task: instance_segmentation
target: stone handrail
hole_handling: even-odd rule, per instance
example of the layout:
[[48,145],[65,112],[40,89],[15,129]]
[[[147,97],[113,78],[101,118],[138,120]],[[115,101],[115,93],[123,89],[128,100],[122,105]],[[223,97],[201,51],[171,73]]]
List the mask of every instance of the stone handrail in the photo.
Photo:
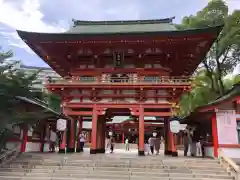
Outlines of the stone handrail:
[[18,145],[12,149],[7,151],[0,155],[0,167],[11,161],[17,157],[20,153],[20,145]]
[[226,156],[224,154],[222,150],[220,149],[219,148],[218,158],[220,162],[221,165],[225,168],[226,168],[227,172],[231,174],[231,177],[232,175],[235,179],[236,180],[240,180],[240,170],[238,165],[232,160]]

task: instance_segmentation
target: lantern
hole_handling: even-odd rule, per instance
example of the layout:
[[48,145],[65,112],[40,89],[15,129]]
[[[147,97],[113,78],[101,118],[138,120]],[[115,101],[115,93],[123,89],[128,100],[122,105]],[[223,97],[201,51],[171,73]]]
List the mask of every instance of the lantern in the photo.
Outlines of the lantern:
[[57,122],[57,130],[60,131],[65,131],[67,127],[67,120],[63,119],[58,119]]

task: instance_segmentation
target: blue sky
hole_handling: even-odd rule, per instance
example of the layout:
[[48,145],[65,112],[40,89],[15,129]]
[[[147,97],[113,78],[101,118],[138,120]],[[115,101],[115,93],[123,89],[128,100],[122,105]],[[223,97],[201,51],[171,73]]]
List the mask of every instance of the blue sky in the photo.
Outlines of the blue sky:
[[[67,30],[71,25],[71,19],[88,20],[118,20],[141,19],[150,19],[163,18],[175,16],[175,23],[179,23],[183,17],[192,14],[194,14],[206,6],[209,0],[120,0],[122,1],[116,0],[0,0],[0,46],[5,50],[11,49],[14,51],[16,60],[21,60],[25,65],[47,66],[41,59],[37,57],[17,35],[15,30],[17,29],[35,32],[61,32]],[[235,9],[240,9],[240,0],[226,0],[229,6],[231,12]]]

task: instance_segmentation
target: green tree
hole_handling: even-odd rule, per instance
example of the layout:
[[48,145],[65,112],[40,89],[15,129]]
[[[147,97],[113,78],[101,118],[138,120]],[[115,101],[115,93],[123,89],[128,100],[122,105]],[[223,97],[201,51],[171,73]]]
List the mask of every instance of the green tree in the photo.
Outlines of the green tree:
[[239,57],[240,53],[240,11],[238,10],[234,11],[232,14],[228,14],[228,7],[223,0],[213,0],[208,3],[209,4],[195,15],[192,15],[188,17],[184,17],[181,24],[177,26],[179,29],[200,28],[208,27],[213,26],[224,24],[224,28],[216,42],[214,43],[207,56],[203,59],[201,68],[205,68],[207,75],[211,81],[211,89],[219,95],[223,95],[225,91],[223,82],[223,78],[226,74],[231,73],[233,69],[240,61]]
[[31,73],[33,74],[28,74],[21,70],[15,68],[16,63],[10,63],[6,60],[13,55],[11,51],[6,52],[0,52],[0,97],[1,101],[0,106],[0,152],[3,147],[6,141],[10,135],[13,136],[13,134],[8,127],[10,126],[21,125],[24,123],[28,124],[32,126],[40,119],[46,116],[44,110],[41,112],[37,112],[28,110],[22,106],[19,102],[19,97],[29,98],[32,99],[36,97],[36,92],[31,87],[36,83],[40,83],[37,80],[37,76],[39,72]]
[[56,111],[57,112],[61,113],[61,108],[60,106],[61,102],[61,98],[57,95],[52,93],[48,93],[44,96],[46,97],[44,98],[46,103],[48,104],[48,107]]
[[183,95],[179,103],[179,115],[185,116],[192,112],[197,107],[205,105],[210,102],[215,100],[218,97],[223,95],[227,90],[231,88],[233,84],[239,82],[239,77],[237,76],[232,79],[228,79],[224,78],[227,74],[232,72],[234,68],[240,61],[240,11],[236,10],[231,14],[229,14],[227,4],[222,0],[211,0],[205,8],[196,13],[196,15],[192,15],[188,17],[184,17],[181,24],[176,26],[180,29],[202,28],[225,24],[224,27],[217,40],[213,45],[206,57],[203,59],[202,63],[197,70],[193,78],[192,86],[192,90],[186,94]]

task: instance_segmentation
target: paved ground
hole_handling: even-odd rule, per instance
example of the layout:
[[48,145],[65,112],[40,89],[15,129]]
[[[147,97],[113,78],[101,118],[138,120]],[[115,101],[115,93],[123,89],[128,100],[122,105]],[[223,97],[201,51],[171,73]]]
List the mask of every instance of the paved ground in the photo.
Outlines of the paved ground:
[[[130,149],[130,151],[126,151],[123,149],[115,149],[113,155],[112,153],[113,157],[115,155],[123,155],[128,157],[130,156],[135,157],[133,156],[138,156],[138,150],[136,149]],[[90,148],[84,148],[84,152],[88,154],[89,154]],[[158,156],[164,155],[164,150],[160,150],[160,152]],[[179,156],[183,156],[183,151],[179,150],[178,151]],[[106,153],[104,154],[111,154],[109,150],[107,149],[106,148]],[[152,156],[157,156],[155,155],[149,155]]]

